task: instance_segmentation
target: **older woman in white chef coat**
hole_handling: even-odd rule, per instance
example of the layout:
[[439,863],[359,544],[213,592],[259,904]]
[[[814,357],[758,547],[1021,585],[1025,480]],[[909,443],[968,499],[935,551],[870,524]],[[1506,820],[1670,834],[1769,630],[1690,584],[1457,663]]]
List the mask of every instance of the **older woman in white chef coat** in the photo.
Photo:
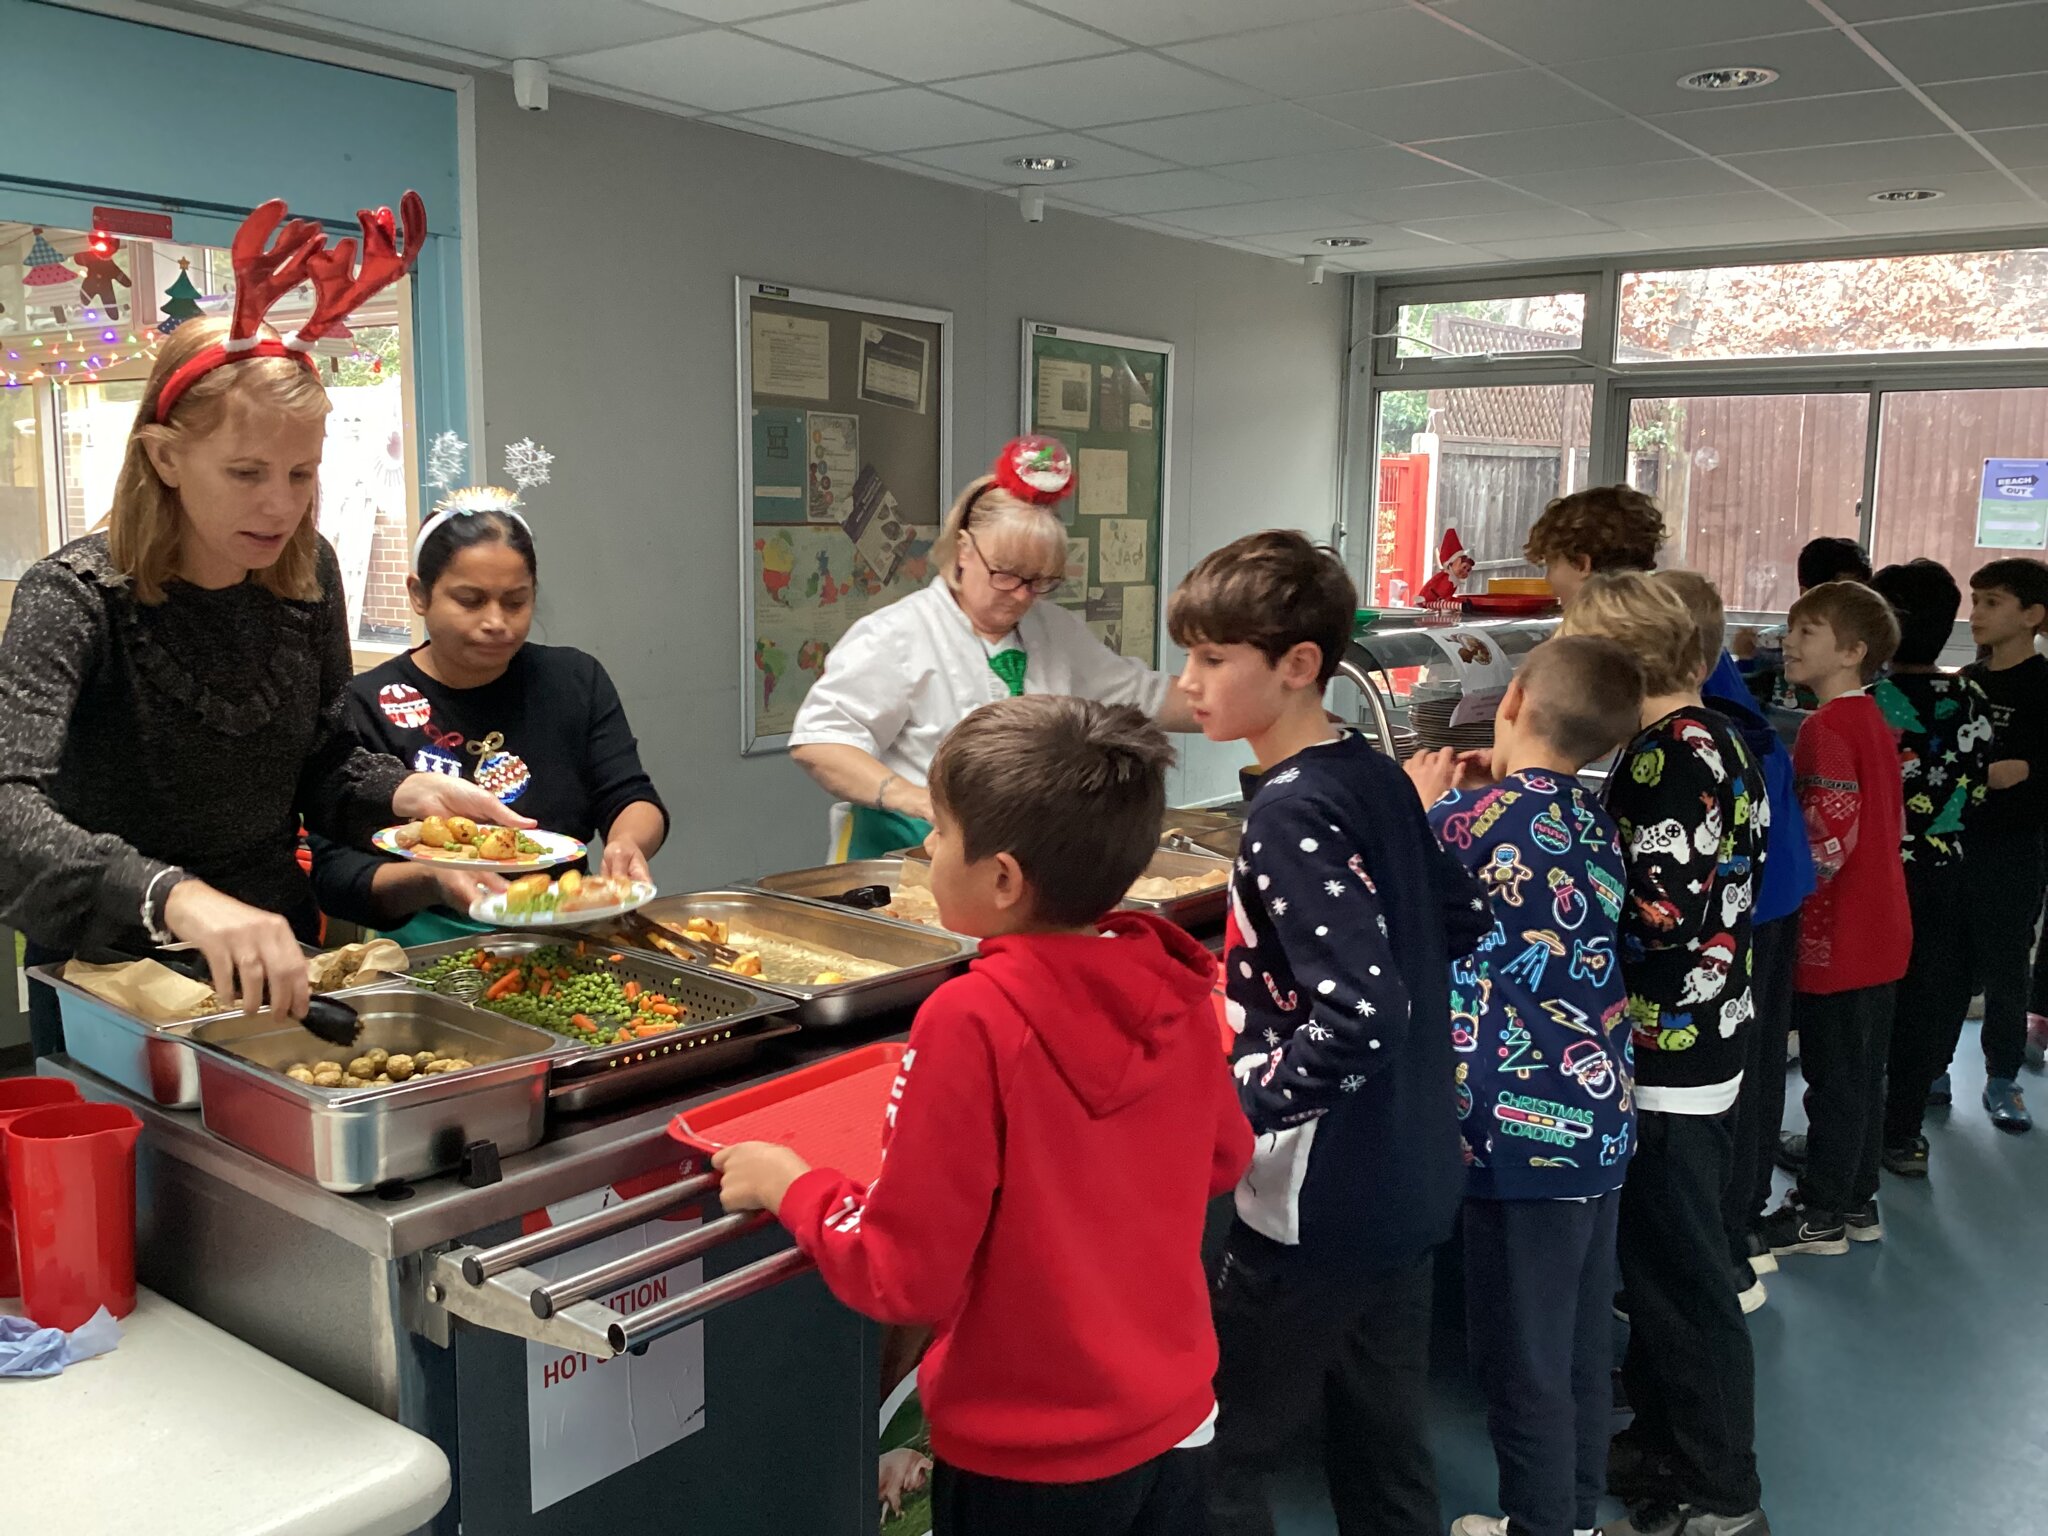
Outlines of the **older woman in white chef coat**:
[[992,473],[970,484],[944,521],[933,555],[939,574],[927,588],[857,621],[830,653],[825,668],[799,710],[790,740],[795,760],[835,799],[834,860],[869,858],[921,843],[931,827],[927,773],[941,740],[968,714],[987,701],[1024,693],[1077,696],[1140,707],[1171,731],[1193,730],[1190,706],[1170,677],[1108,650],[1075,614],[1042,599],[1064,580],[1067,532],[1053,505],[1073,488],[1073,467],[1065,447],[1054,439],[1025,437],[1006,446]]

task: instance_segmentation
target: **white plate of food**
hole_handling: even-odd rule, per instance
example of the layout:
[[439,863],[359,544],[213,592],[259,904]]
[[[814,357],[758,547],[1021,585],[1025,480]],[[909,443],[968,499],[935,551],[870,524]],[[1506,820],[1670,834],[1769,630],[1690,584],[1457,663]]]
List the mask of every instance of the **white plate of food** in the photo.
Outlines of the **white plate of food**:
[[506,892],[483,895],[472,903],[468,914],[472,920],[500,927],[573,927],[619,916],[642,907],[659,893],[651,882],[587,875],[571,870],[557,880],[537,873],[512,882]]
[[378,850],[402,858],[456,870],[519,873],[542,870],[582,860],[588,855],[584,842],[558,833],[483,825],[463,817],[434,817],[382,829],[371,839]]

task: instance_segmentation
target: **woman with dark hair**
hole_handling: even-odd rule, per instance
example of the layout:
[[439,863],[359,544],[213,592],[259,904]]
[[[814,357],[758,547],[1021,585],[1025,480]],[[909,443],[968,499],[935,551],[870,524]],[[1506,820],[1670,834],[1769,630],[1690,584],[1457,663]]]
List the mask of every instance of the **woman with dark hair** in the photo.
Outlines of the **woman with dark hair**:
[[[348,699],[355,732],[365,746],[400,758],[414,769],[473,781],[541,828],[604,844],[602,873],[643,880],[668,831],[668,814],[639,760],[636,742],[614,685],[598,659],[576,649],[528,643],[538,579],[533,538],[514,493],[487,486],[460,489],[444,500],[417,540],[407,592],[428,636],[424,644],[355,679]],[[314,886],[322,911],[420,944],[479,931],[463,914],[480,891],[499,887],[493,879],[315,841]]]

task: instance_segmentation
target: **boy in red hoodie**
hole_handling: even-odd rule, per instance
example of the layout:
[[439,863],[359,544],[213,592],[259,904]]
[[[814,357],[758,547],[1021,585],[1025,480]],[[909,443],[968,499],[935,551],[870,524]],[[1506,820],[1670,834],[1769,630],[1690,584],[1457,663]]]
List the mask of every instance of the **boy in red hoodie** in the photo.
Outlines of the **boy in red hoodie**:
[[1899,622],[1886,598],[1858,582],[1837,580],[1811,589],[1791,608],[1784,648],[1786,680],[1812,690],[1820,705],[1801,727],[1795,750],[1797,785],[1819,882],[1802,909],[1793,1019],[1800,1033],[1809,1127],[1797,1188],[1765,1222],[1764,1237],[1773,1253],[1845,1254],[1849,1242],[1882,1238],[1876,1201],[1884,1120],[1885,1078],[1896,985],[1905,973],[1912,948],[1912,926],[1901,852],[1904,827],[1902,772],[1893,731],[1867,689],[1898,648]]
[[1234,1186],[1250,1160],[1253,1137],[1219,1047],[1209,999],[1215,964],[1201,944],[1159,919],[1112,910],[1155,852],[1171,747],[1139,711],[1056,696],[1021,696],[986,705],[953,730],[933,763],[932,889],[945,927],[982,939],[979,959],[919,1009],[889,1113],[884,1172],[865,1190],[831,1169],[812,1170],[790,1149],[748,1143],[717,1154],[725,1208],[774,1210],[844,1304],[883,1322],[937,1327],[919,1382],[936,1460],[932,1501],[935,1536],[1184,1536],[1204,1522],[1195,1449],[1213,1434],[1217,1351],[1199,1245],[1209,1200]]

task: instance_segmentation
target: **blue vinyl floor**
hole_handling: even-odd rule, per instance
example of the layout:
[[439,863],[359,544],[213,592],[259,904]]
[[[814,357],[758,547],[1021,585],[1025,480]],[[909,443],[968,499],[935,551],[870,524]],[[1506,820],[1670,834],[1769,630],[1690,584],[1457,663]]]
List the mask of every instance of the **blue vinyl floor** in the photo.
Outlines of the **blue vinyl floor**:
[[[1885,1174],[1879,1202],[1888,1236],[1838,1257],[1787,1256],[1767,1282],[1770,1303],[1749,1319],[1757,1357],[1758,1450],[1767,1510],[1776,1536],[1951,1536],[1979,1532],[2048,1536],[2048,1076],[2029,1070],[2021,1084],[2043,1126],[2021,1137],[1995,1131],[1977,1103],[1984,1079],[1972,1024],[1958,1053],[1955,1108],[1930,1111],[1931,1177],[1912,1181]],[[1447,1285],[1439,1285],[1439,1364],[1434,1385],[1435,1444],[1445,1523],[1468,1511],[1496,1512],[1494,1466],[1482,1410],[1440,1313],[1453,1302]],[[1282,1478],[1274,1492],[1281,1536],[1332,1536],[1335,1527],[1317,1470],[1303,1468]],[[1788,1088],[1787,1129],[1804,1129],[1796,1068]]]

